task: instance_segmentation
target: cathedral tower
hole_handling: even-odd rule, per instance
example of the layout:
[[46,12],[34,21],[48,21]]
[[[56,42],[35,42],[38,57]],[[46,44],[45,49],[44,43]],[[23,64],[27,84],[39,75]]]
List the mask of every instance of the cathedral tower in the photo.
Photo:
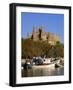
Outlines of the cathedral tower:
[[43,33],[44,31],[44,26],[42,24],[41,29]]
[[35,34],[36,32],[36,26],[34,24],[33,28],[33,32],[31,33]]

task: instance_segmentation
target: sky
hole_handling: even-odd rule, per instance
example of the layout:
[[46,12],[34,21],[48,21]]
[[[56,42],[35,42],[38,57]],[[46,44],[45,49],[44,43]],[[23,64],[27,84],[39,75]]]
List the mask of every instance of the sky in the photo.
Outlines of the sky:
[[31,34],[33,30],[33,27],[35,24],[37,32],[39,30],[37,29],[43,25],[44,27],[44,29],[45,32],[50,32],[55,34],[59,36],[62,44],[63,42],[64,44],[64,14],[56,14],[42,13],[34,13],[26,12],[22,12],[21,15],[21,34],[22,38],[26,38],[27,34],[27,33]]

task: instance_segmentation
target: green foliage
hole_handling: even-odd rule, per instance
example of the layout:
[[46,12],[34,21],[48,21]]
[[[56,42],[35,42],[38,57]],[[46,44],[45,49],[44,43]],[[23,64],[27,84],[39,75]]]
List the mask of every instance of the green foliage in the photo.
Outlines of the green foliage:
[[54,46],[50,45],[45,41],[40,40],[38,41],[34,41],[31,39],[22,39],[22,43],[21,41],[22,47],[22,52],[21,50],[22,54],[22,58],[28,59],[26,58],[32,59],[34,57],[41,56],[42,57],[46,56],[47,57],[64,57],[64,45],[59,43],[58,43]]

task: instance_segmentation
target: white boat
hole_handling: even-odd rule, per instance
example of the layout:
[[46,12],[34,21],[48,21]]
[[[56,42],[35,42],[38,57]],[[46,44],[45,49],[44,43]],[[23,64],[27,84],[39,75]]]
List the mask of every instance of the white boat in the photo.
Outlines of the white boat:
[[53,63],[49,63],[51,64],[46,64],[38,65],[34,65],[31,67],[36,68],[44,68],[45,67],[46,68],[55,67],[55,64]]

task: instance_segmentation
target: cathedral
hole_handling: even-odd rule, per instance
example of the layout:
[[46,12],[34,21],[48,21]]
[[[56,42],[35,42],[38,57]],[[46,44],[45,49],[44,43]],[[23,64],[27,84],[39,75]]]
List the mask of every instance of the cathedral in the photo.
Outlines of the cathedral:
[[34,41],[42,40],[43,41],[47,41],[49,44],[54,45],[58,42],[60,42],[60,40],[59,36],[55,35],[54,33],[46,32],[44,30],[44,26],[41,26],[40,29],[39,27],[37,31],[35,26],[33,26],[33,30],[31,35],[30,38]]

